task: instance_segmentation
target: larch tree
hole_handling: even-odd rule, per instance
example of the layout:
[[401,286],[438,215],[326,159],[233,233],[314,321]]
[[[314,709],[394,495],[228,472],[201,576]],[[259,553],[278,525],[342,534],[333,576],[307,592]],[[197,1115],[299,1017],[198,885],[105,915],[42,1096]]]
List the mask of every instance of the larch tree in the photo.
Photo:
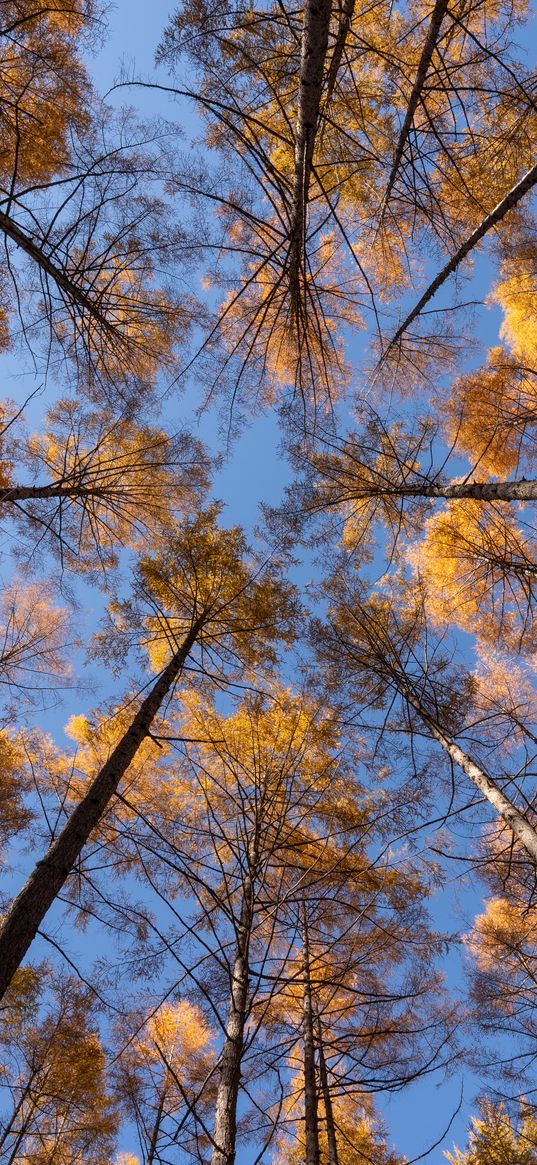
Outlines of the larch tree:
[[47,911],[64,884],[77,858],[107,809],[138,750],[150,734],[155,718],[169,699],[194,650],[194,665],[214,680],[231,680],[238,663],[243,667],[275,663],[277,647],[291,638],[296,606],[293,588],[280,578],[276,561],[267,566],[250,559],[244,537],[238,527],[228,531],[218,529],[215,510],[204,513],[167,541],[163,557],[141,560],[133,602],[118,608],[118,634],[114,652],[126,653],[134,642],[144,646],[157,677],[136,710],[127,728],[112,742],[107,759],[97,772],[90,773],[86,791],[59,831],[43,859],[39,861],[0,926],[2,976],[0,990],[3,994],[31,943]]

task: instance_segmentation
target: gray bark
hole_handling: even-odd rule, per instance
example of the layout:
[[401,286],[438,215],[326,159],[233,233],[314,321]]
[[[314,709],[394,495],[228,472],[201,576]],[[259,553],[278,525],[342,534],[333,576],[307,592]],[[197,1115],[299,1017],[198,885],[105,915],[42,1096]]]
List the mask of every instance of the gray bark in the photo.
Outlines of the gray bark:
[[339,1165],[336,1133],[332,1103],[325,1056],[321,1020],[320,1015],[317,1015],[317,1027],[319,1062],[319,1071],[325,1116],[329,1165]]
[[395,346],[409,327],[420,314],[439,289],[480,241],[504,218],[507,213],[515,207],[525,194],[529,192],[537,182],[537,164],[535,164],[482,221],[479,225],[469,236],[431,283],[413,309],[400,326],[388,345],[387,352]]
[[355,0],[344,0],[341,10],[337,35],[328,70],[326,81],[323,105],[323,109],[326,109],[330,102],[334,91],[353,16],[355,7]]
[[358,483],[355,490],[349,484],[348,491],[342,493],[340,501],[350,501],[370,497],[383,497],[457,499],[473,499],[487,501],[537,501],[537,479],[520,479],[495,482],[475,482],[471,481],[451,483],[437,483],[422,482],[408,484],[404,482],[389,484],[370,482]]
[[94,828],[98,825],[130,764],[149,733],[151,725],[164,700],[173,687],[198,636],[203,621],[201,617],[193,623],[187,636],[145,698],[128,729],[88,789],[86,793],[45,855],[36,865],[22,890],[13,902],[0,927],[0,995],[1,999],[30,946],[48,910],[67,879],[72,868]]
[[302,36],[295,152],[295,166],[291,213],[289,263],[291,296],[294,302],[298,302],[301,272],[305,252],[306,212],[313,157],[323,85],[324,68],[326,59],[331,12],[331,0],[305,0]]
[[234,1165],[236,1152],[237,1106],[240,1083],[249,987],[249,950],[254,908],[254,892],[251,865],[250,870],[244,881],[243,893],[232,974],[231,989],[224,1042],[220,1062],[220,1076],[216,1102],[212,1158],[211,1165]]
[[537,832],[504,794],[495,780],[488,775],[472,758],[461,749],[423,706],[419,700],[404,683],[399,682],[398,686],[407,701],[418,714],[435,740],[440,744],[450,757],[473,783],[501,817],[537,867]]
[[436,0],[433,10],[426,39],[423,48],[405,116],[396,146],[392,165],[385,194],[382,203],[383,212],[390,197],[399,169],[405,148],[412,126],[415,113],[420,100],[424,84],[438,39],[442,23],[448,9],[448,0]]
[[37,485],[33,486],[15,485],[0,489],[0,505],[27,500],[34,500],[54,498],[66,498],[107,497],[107,488],[86,486],[79,481],[70,485],[63,482],[51,483],[47,485]]

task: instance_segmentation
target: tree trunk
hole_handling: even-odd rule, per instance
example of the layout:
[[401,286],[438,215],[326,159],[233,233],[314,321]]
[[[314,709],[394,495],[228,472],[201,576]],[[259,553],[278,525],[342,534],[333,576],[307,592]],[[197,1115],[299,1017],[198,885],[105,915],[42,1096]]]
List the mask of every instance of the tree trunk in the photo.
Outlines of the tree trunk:
[[315,1049],[313,1023],[313,1013],[310,968],[310,957],[308,927],[305,904],[303,905],[302,914],[303,980],[303,1004],[304,1088],[305,1132],[305,1165],[319,1165],[320,1161],[318,1123],[317,1089],[315,1063]]
[[36,865],[22,890],[12,904],[0,928],[0,1000],[4,994],[36,934],[48,910],[67,879],[91,833],[100,821],[138,749],[149,733],[152,722],[179,675],[204,622],[200,617],[193,624],[187,636],[166,667],[141,705],[130,726],[45,855]]
[[436,0],[431,17],[428,32],[423,48],[406,112],[397,143],[386,190],[382,203],[382,213],[389,200],[397,175],[410,132],[434,51],[439,37],[441,26],[448,8],[448,0]]
[[80,287],[48,257],[39,245],[16,223],[5,212],[0,211],[0,230],[37,264],[42,271],[53,280],[69,301],[86,311],[103,329],[111,334],[117,331],[103,313],[95,299]]
[[526,501],[537,500],[537,480],[520,480],[494,482],[471,482],[438,484],[428,483],[407,485],[403,484],[399,487],[379,489],[379,495],[386,494],[404,497],[442,498],[449,499],[473,499],[487,501]]
[[154,1165],[156,1157],[157,1145],[166,1097],[166,1089],[164,1084],[162,1090],[158,1103],[155,1119],[151,1136],[146,1165]]
[[446,280],[453,274],[460,264],[483,238],[500,222],[537,183],[537,164],[535,164],[506,195],[475,229],[433,280],[413,309],[403,322],[389,343],[386,352],[396,345],[408,328],[420,314]]
[[107,492],[105,488],[96,486],[86,486],[79,482],[75,482],[70,485],[63,482],[59,482],[46,485],[25,486],[17,485],[0,489],[0,505],[26,500],[57,498],[84,498],[95,497],[106,498]]
[[338,30],[327,74],[323,104],[323,110],[327,109],[333,95],[342,59],[355,8],[355,0],[343,0],[339,21]]
[[320,1079],[325,1116],[326,1126],[329,1165],[339,1165],[336,1134],[332,1103],[329,1085],[327,1068],[325,1059],[321,1019],[317,1013],[317,1025]]
[[309,186],[322,91],[331,13],[331,0],[306,0],[303,21],[295,150],[295,164],[290,227],[289,274],[292,301],[298,303],[305,247],[306,213]]
[[216,1102],[214,1132],[214,1143],[211,1165],[234,1165],[236,1149],[237,1109],[240,1082],[249,986],[249,949],[253,917],[254,894],[252,868],[250,864],[250,870],[243,884],[243,894],[232,975],[231,989],[224,1043],[220,1060],[221,1070]]
[[398,685],[406,700],[418,714],[429,730],[431,734],[489,802],[500,816],[537,867],[537,833],[501,790],[496,782],[460,748],[422,705],[418,699],[405,684],[399,681]]

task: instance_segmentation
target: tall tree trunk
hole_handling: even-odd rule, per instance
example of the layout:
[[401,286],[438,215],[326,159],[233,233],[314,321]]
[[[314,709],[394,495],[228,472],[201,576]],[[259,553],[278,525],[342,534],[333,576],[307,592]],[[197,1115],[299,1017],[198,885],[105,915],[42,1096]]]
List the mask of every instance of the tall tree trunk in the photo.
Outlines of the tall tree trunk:
[[294,179],[291,210],[289,261],[289,282],[293,310],[297,314],[304,263],[307,203],[323,84],[324,69],[327,51],[331,12],[331,0],[305,0],[302,35],[297,118],[296,130]]
[[416,497],[450,499],[473,499],[487,501],[526,501],[537,500],[537,480],[520,480],[489,482],[460,482],[440,484],[429,483],[405,485],[391,489],[381,487],[378,492],[382,494],[387,494],[405,497]]
[[324,1045],[321,1020],[319,1012],[317,1018],[317,1030],[319,1061],[319,1071],[325,1116],[327,1139],[329,1165],[339,1165],[338,1158],[337,1142],[333,1110],[328,1078],[328,1074],[324,1052]]
[[459,248],[430,284],[408,316],[404,320],[387,346],[386,353],[396,346],[400,339],[445,282],[477,245],[518,203],[537,183],[537,164],[535,164],[480,223]]
[[326,78],[323,106],[323,111],[328,108],[335,88],[355,8],[355,0],[344,0],[339,14],[339,21],[338,30]]
[[408,105],[395,150],[394,157],[382,205],[383,213],[391,195],[412,126],[417,107],[419,103],[434,51],[437,45],[442,23],[446,14],[448,6],[448,0],[436,0],[432,13],[426,38],[423,47]]
[[106,487],[88,486],[76,481],[71,484],[61,482],[30,486],[16,485],[0,488],[0,505],[26,500],[57,498],[89,498],[93,497],[106,499],[108,494],[112,498],[112,490],[107,491]]
[[224,1042],[221,1057],[221,1071],[216,1102],[214,1132],[214,1143],[211,1165],[234,1165],[236,1149],[237,1109],[248,999],[249,977],[249,951],[254,909],[254,890],[252,864],[243,884],[243,893],[232,974],[230,998]]
[[164,1083],[159,1099],[154,1123],[151,1136],[146,1165],[154,1165],[156,1158],[157,1145],[166,1097],[166,1088]]
[[311,982],[309,937],[306,907],[303,903],[302,910],[303,986],[303,1035],[304,1057],[303,1069],[304,1075],[305,1144],[305,1165],[320,1165],[318,1122],[317,1087],[316,1080],[314,1027]]
[[199,618],[192,625],[191,629],[141,705],[130,726],[45,855],[37,864],[22,890],[12,904],[0,928],[0,995],[1,999],[32,942],[49,908],[64,884],[90,835],[101,819],[127,770],[142,743],[148,736],[152,722],[179,675],[203,625],[203,618]]
[[423,706],[417,697],[405,683],[399,680],[398,687],[411,707],[416,711],[434,738],[490,803],[537,866],[537,832],[504,794],[494,779],[489,776],[477,763],[456,744],[448,733],[439,725],[437,721]]
[[117,333],[117,329],[101,310],[97,299],[76,284],[73,279],[54,263],[38,244],[8,215],[0,210],[0,230],[18,246],[24,253],[30,257],[45,274],[52,279],[69,301],[85,311],[100,324],[103,329],[111,335]]

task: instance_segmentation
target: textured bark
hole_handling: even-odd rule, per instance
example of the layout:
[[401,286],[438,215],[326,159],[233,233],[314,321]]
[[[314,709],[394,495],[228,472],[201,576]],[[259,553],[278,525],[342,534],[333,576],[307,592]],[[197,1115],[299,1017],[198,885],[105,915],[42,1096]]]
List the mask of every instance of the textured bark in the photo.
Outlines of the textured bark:
[[33,940],[49,908],[64,884],[90,835],[101,819],[140,746],[148,735],[152,723],[164,700],[173,687],[198,636],[203,620],[198,619],[146,697],[128,729],[45,855],[37,864],[22,890],[12,904],[0,928],[0,1000],[4,994]]
[[305,1143],[305,1165],[319,1165],[320,1161],[318,1122],[317,1087],[316,1080],[315,1057],[314,1025],[311,983],[309,938],[306,911],[305,906],[303,910],[302,933],[303,961],[303,1036],[304,1058],[303,1070],[304,1074]]
[[371,497],[392,496],[406,498],[473,499],[487,501],[528,501],[537,500],[537,480],[519,480],[492,482],[464,482],[437,484],[424,482],[415,484],[404,483],[389,485],[369,483],[362,485],[358,484],[355,491],[350,486],[348,493],[342,495],[341,501]]
[[0,210],[0,230],[9,238],[48,276],[53,280],[56,285],[65,295],[68,300],[84,310],[106,330],[110,332],[114,330],[112,326],[100,309],[98,303],[71,279],[47,256],[39,245],[35,243],[29,235],[5,213]]
[[254,900],[253,880],[251,871],[244,880],[240,919],[237,929],[237,936],[225,1037],[220,1061],[221,1069],[215,1110],[214,1143],[211,1165],[233,1165],[236,1153],[237,1107],[240,1082],[249,986],[249,949],[253,918]]
[[317,1014],[317,1030],[319,1061],[319,1071],[325,1116],[329,1165],[339,1165],[338,1156],[336,1131],[325,1056],[322,1028],[320,1016]]
[[522,501],[537,500],[537,480],[522,480],[495,482],[469,482],[438,485],[431,484],[411,486],[401,486],[401,496],[409,496],[454,499],[466,498],[487,501]]
[[418,714],[432,735],[464,773],[473,783],[501,817],[537,867],[537,832],[504,794],[497,783],[467,754],[456,744],[450,736],[437,722],[405,684],[400,682],[399,687],[405,698]]
[[485,218],[466,240],[430,284],[418,302],[399,328],[388,345],[388,351],[396,345],[410,325],[414,322],[439,289],[480,241],[500,222],[537,183],[537,164],[532,167]]
[[60,482],[39,486],[31,486],[15,485],[0,489],[0,505],[10,503],[27,500],[57,498],[73,498],[106,497],[108,491],[101,487],[93,487],[85,486],[79,482],[71,485]]
[[298,298],[305,250],[306,212],[313,157],[323,86],[324,69],[327,51],[331,11],[331,0],[306,0],[303,21],[295,150],[294,182],[291,209],[289,264],[291,294],[293,303],[298,302]]
[[433,10],[426,39],[423,48],[405,116],[396,146],[392,166],[388,180],[387,188],[382,203],[383,211],[386,206],[390,197],[399,169],[408,138],[411,130],[415,113],[420,100],[423,88],[432,58],[433,53],[437,43],[442,23],[448,9],[448,0],[436,0]]

